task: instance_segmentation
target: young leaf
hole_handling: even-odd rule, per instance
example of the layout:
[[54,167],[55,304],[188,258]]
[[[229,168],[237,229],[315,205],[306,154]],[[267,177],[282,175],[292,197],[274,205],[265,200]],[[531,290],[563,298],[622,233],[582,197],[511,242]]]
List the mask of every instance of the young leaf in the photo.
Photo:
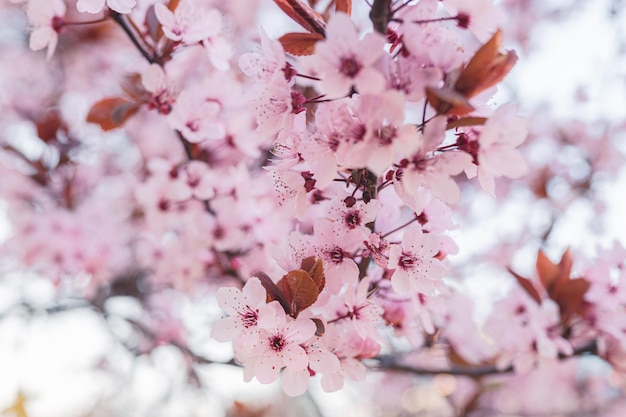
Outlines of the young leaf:
[[342,12],[351,15],[352,7],[352,0],[335,0],[335,11],[338,12]]
[[276,285],[268,275],[263,272],[257,272],[253,275],[258,278],[266,291],[266,301],[269,302],[275,300],[279,302],[287,314],[291,315],[291,306],[282,290]]
[[541,296],[533,285],[531,281],[519,275],[509,268],[507,268],[509,272],[513,275],[522,288],[526,291],[528,295],[532,298],[539,304],[541,304]]
[[91,123],[99,124],[102,129],[106,131],[119,127],[138,111],[140,105],[121,97],[109,97],[95,103],[90,110],[86,120]]
[[426,94],[429,104],[436,110],[437,114],[451,115],[461,116],[471,112],[475,109],[469,102],[467,98],[461,94],[447,87],[439,88],[426,87]]
[[316,284],[308,273],[302,270],[293,270],[286,274],[277,284],[285,296],[290,306],[291,315],[295,318],[300,312],[313,304],[317,299],[320,292]]
[[567,281],[562,287],[558,293],[553,299],[559,306],[562,323],[567,323],[572,316],[577,313],[580,313],[583,305],[583,298],[590,286],[589,282],[582,278],[575,278]]
[[312,256],[302,260],[301,265],[301,269],[307,272],[311,277],[315,283],[320,293],[324,289],[325,285],[325,277],[323,269],[323,264],[321,259]]
[[285,52],[298,56],[312,55],[314,53],[315,45],[317,42],[324,39],[322,35],[315,33],[288,33],[278,38]]
[[486,43],[478,50],[465,67],[454,84],[453,89],[464,96],[468,99],[500,82],[508,73],[517,61],[517,56],[515,51],[508,51],[504,54],[499,52],[502,42],[502,31],[498,30],[487,43]]
[[546,255],[541,251],[539,251],[537,258],[536,266],[540,280],[542,284],[552,299],[556,299],[562,287],[567,284],[570,278],[571,269],[573,261],[572,260],[568,249],[563,255],[558,264],[552,263]]

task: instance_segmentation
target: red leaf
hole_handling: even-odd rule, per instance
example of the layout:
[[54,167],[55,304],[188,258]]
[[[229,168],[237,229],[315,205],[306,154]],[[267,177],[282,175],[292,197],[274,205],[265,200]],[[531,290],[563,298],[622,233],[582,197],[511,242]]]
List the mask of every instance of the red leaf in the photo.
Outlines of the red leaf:
[[293,270],[286,274],[277,284],[286,298],[290,307],[291,315],[295,318],[300,312],[313,304],[317,299],[320,292],[316,284],[308,273],[302,270]]
[[315,45],[318,41],[323,40],[324,36],[314,33],[288,33],[278,38],[285,51],[293,55],[300,56],[307,55],[311,55],[314,53]]
[[307,4],[299,0],[274,0],[275,3],[291,18],[305,29],[312,33],[316,33],[324,37],[325,33],[325,23],[322,17],[312,8]]
[[301,265],[301,269],[307,272],[311,277],[315,283],[320,293],[324,289],[325,285],[325,277],[323,269],[323,264],[321,259],[312,256],[302,260]]
[[287,314],[291,315],[291,306],[282,290],[276,285],[268,275],[263,272],[258,272],[253,275],[260,280],[262,285],[265,289],[267,294],[266,297],[266,301],[270,302],[275,300],[279,302]]
[[469,102],[465,96],[447,87],[439,88],[426,87],[426,94],[429,104],[436,110],[437,114],[454,115],[461,116],[471,112],[475,109]]
[[502,42],[502,31],[498,30],[487,43],[484,44],[475,54],[464,68],[453,86],[454,90],[463,95],[468,99],[483,91],[501,81],[511,69],[517,61],[517,54],[513,51],[508,51],[504,54],[499,52]]
[[323,336],[325,333],[325,328],[324,324],[320,319],[316,318],[311,318],[311,320],[315,323],[316,327],[316,330],[315,335],[319,337]]
[[571,268],[573,262],[568,248],[557,265],[552,263],[542,251],[539,251],[536,264],[537,271],[541,282],[551,298],[555,300],[562,288],[570,279]]
[[513,271],[509,268],[507,268],[510,273],[514,276],[517,281],[528,294],[532,298],[539,304],[541,304],[541,297],[531,281],[519,275]]
[[122,97],[109,97],[111,98],[106,98],[94,104],[88,114],[87,121],[91,123],[98,123],[102,129],[106,131],[119,127],[127,120],[138,111],[139,105]]
[[335,0],[335,8],[336,12],[342,12],[351,15],[352,7],[352,0]]
[[369,17],[373,24],[375,30],[381,34],[386,36],[387,27],[388,23],[393,17],[392,0],[373,0],[370,12]]
[[557,304],[559,305],[562,323],[567,323],[574,314],[581,312],[581,308],[583,304],[584,295],[590,286],[589,282],[581,278],[568,280],[562,287],[554,299]]

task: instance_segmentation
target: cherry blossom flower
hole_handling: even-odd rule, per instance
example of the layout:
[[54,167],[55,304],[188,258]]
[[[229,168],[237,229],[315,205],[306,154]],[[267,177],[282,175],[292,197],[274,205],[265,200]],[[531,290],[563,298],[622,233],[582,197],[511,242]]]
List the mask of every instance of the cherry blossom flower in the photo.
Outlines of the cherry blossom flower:
[[393,268],[394,272],[391,278],[393,289],[400,294],[408,294],[414,291],[428,295],[433,295],[436,291],[437,283],[442,277],[445,271],[443,263],[433,257],[438,253],[440,246],[440,239],[435,234],[423,233],[419,227],[413,225],[405,230],[402,245],[392,244],[390,250],[388,268]]
[[308,64],[319,74],[322,79],[320,89],[322,93],[334,98],[338,98],[347,95],[353,86],[361,94],[377,94],[383,91],[385,84],[384,76],[373,66],[384,53],[385,38],[376,33],[368,33],[363,39],[359,40],[356,28],[350,17],[343,13],[337,13],[331,17],[326,28],[326,39],[317,43],[314,55],[310,57]]
[[527,137],[527,119],[516,116],[517,107],[511,103],[498,108],[494,114],[488,119],[480,133],[478,140],[478,152],[477,156],[478,166],[468,170],[471,178],[477,170],[479,182],[482,188],[488,193],[495,196],[495,177],[504,176],[515,179],[527,174],[528,167],[520,151],[516,149]]
[[314,235],[310,242],[313,245],[315,254],[321,258],[324,264],[324,271],[326,278],[326,289],[333,294],[337,294],[345,284],[350,285],[356,284],[358,277],[358,267],[354,261],[350,256],[350,252],[355,250],[361,243],[362,239],[356,234],[345,235],[338,233],[336,228],[332,222],[326,219],[316,219],[314,226]]
[[501,26],[504,21],[504,12],[496,6],[492,0],[443,0],[443,4],[453,16],[461,16],[462,19],[468,20],[468,24],[466,25],[469,29],[480,42],[486,42],[497,28]]
[[273,138],[279,141],[287,137],[293,130],[296,119],[296,115],[305,111],[306,109],[303,105],[305,101],[304,95],[296,91],[292,91],[287,81],[281,72],[276,72],[267,82],[258,84],[250,93],[251,95],[250,102],[258,124],[257,132],[263,137]]
[[55,51],[58,43],[58,35],[64,27],[64,22],[63,18],[66,11],[66,6],[63,0],[30,0],[27,7],[27,15],[32,28],[29,40],[29,47],[35,51],[45,48],[47,45],[47,59],[51,58]]
[[267,327],[260,330],[258,341],[251,346],[249,351],[250,361],[254,363],[254,374],[259,382],[266,384],[273,382],[278,378],[281,369],[286,368],[293,371],[300,371],[306,369],[309,363],[307,352],[301,345],[314,336],[316,329],[314,322],[307,318],[292,319],[287,317],[283,311],[276,309],[278,320],[265,326]]
[[[283,75],[289,75],[285,73],[289,67],[287,64],[284,51],[280,42],[270,39],[264,30],[260,29],[260,33],[262,52],[251,52],[243,54],[239,59],[239,65],[242,71],[248,76],[253,78],[257,81],[269,81],[277,71],[283,71]],[[286,79],[292,78],[285,76]]]
[[162,67],[157,64],[151,64],[148,68],[141,73],[141,80],[142,84],[147,91],[153,96],[148,104],[149,109],[155,108],[162,114],[168,115],[175,101],[173,93],[169,89],[166,75]]
[[136,0],[78,0],[76,6],[78,11],[82,13],[85,12],[93,14],[99,13],[104,9],[105,5],[111,9],[119,13],[126,14],[130,13],[136,4]]
[[223,139],[226,134],[225,128],[218,116],[221,110],[221,105],[213,100],[208,100],[197,92],[193,92],[189,90],[183,90],[176,99],[176,103],[171,112],[168,116],[168,120],[173,128],[179,130],[188,142],[197,143],[207,140],[214,140]]
[[200,43],[207,49],[208,56],[215,68],[224,70],[229,68],[229,61],[233,52],[229,42],[221,36],[223,16],[218,9],[208,9],[204,7],[195,7],[191,1],[182,1],[173,12],[162,3],[155,4],[155,13],[162,26],[164,33],[169,39],[189,45]]
[[218,289],[217,294],[218,305],[229,315],[214,324],[211,330],[211,336],[220,342],[231,341],[240,337],[245,345],[256,343],[260,334],[258,326],[260,321],[269,327],[276,323],[275,310],[271,305],[266,304],[266,291],[261,284],[258,278],[249,279],[241,290],[234,287],[223,287]]

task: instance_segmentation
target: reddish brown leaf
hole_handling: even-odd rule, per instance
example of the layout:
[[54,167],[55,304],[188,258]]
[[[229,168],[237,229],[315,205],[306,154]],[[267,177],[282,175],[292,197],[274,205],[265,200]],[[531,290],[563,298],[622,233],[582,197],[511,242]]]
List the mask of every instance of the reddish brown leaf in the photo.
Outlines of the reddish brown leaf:
[[291,315],[295,318],[301,311],[310,306],[317,300],[319,293],[319,289],[311,277],[306,271],[300,270],[293,270],[286,274],[277,284],[285,296],[290,307]]
[[325,285],[325,277],[324,273],[322,260],[319,258],[312,257],[305,258],[301,263],[301,269],[307,272],[311,277],[315,283],[320,293],[324,289]]
[[325,34],[325,23],[322,17],[312,8],[307,4],[299,0],[274,0],[275,3],[291,18],[309,32],[318,34],[324,36]]
[[577,313],[581,313],[581,308],[583,304],[583,298],[590,286],[589,282],[582,278],[578,278],[569,280],[563,285],[554,300],[559,305],[562,323],[567,323],[572,316]]
[[101,100],[93,105],[87,117],[87,121],[91,123],[98,123],[102,129],[106,131],[119,127],[127,120],[138,111],[139,105],[122,97],[112,97]]
[[373,0],[371,8],[369,15],[370,20],[371,20],[375,30],[381,34],[386,36],[387,27],[389,22],[393,17],[392,4],[391,6],[392,0]]
[[253,275],[258,278],[266,291],[266,301],[270,302],[275,300],[279,302],[287,314],[291,314],[291,309],[290,304],[282,290],[276,285],[268,275],[263,272],[257,272]]
[[63,120],[59,111],[54,108],[46,113],[44,118],[35,121],[38,136],[42,141],[47,143],[57,140],[57,134],[59,131],[67,133],[67,126]]
[[509,268],[507,268],[509,272],[513,275],[522,288],[526,291],[531,298],[533,298],[539,305],[541,302],[541,297],[539,293],[530,280],[523,277],[519,275],[513,271]]
[[336,12],[342,12],[351,15],[352,7],[352,0],[335,0],[335,8]]
[[550,298],[555,299],[563,286],[569,281],[572,265],[572,261],[569,248],[563,255],[558,264],[552,263],[546,255],[541,251],[539,251],[536,264],[537,271],[542,284],[549,294]]
[[429,104],[436,110],[437,114],[440,114],[461,116],[471,112],[474,108],[469,102],[465,96],[447,87],[439,88],[426,87],[426,94]]
[[311,55],[314,53],[315,45],[318,41],[323,40],[324,36],[314,33],[287,33],[278,39],[286,52],[297,56]]
[[120,86],[125,93],[129,96],[129,98],[138,103],[147,102],[151,99],[151,94],[143,86],[141,79],[141,75],[138,73],[127,73],[121,81]]
[[484,44],[474,55],[463,70],[453,86],[454,90],[469,99],[484,90],[491,87],[503,79],[517,61],[517,54],[513,51],[508,51],[504,54],[499,52],[502,42],[502,31],[498,30],[487,43]]
[[178,6],[180,2],[180,0],[170,0],[167,6],[170,11],[174,12]]
[[319,337],[323,336],[325,333],[325,327],[323,322],[319,319],[315,318],[311,318],[311,320],[315,323],[316,327],[316,330],[315,335]]

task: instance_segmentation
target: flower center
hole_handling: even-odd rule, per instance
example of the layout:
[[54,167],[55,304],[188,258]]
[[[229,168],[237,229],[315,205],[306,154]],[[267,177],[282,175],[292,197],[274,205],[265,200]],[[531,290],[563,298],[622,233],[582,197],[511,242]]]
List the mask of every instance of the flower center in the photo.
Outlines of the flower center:
[[408,270],[413,268],[415,265],[419,263],[419,259],[418,259],[411,253],[403,252],[398,261],[398,266],[404,270]]
[[354,78],[358,74],[362,67],[355,59],[352,55],[349,57],[342,57],[340,64],[340,70],[339,68],[340,73],[350,78]]
[[258,310],[253,310],[248,306],[246,306],[247,310],[243,313],[239,313],[242,322],[245,328],[249,328],[257,325],[258,314]]
[[286,346],[286,342],[283,336],[279,334],[280,335],[273,335],[269,340],[271,349],[277,352],[283,351],[281,350]]

